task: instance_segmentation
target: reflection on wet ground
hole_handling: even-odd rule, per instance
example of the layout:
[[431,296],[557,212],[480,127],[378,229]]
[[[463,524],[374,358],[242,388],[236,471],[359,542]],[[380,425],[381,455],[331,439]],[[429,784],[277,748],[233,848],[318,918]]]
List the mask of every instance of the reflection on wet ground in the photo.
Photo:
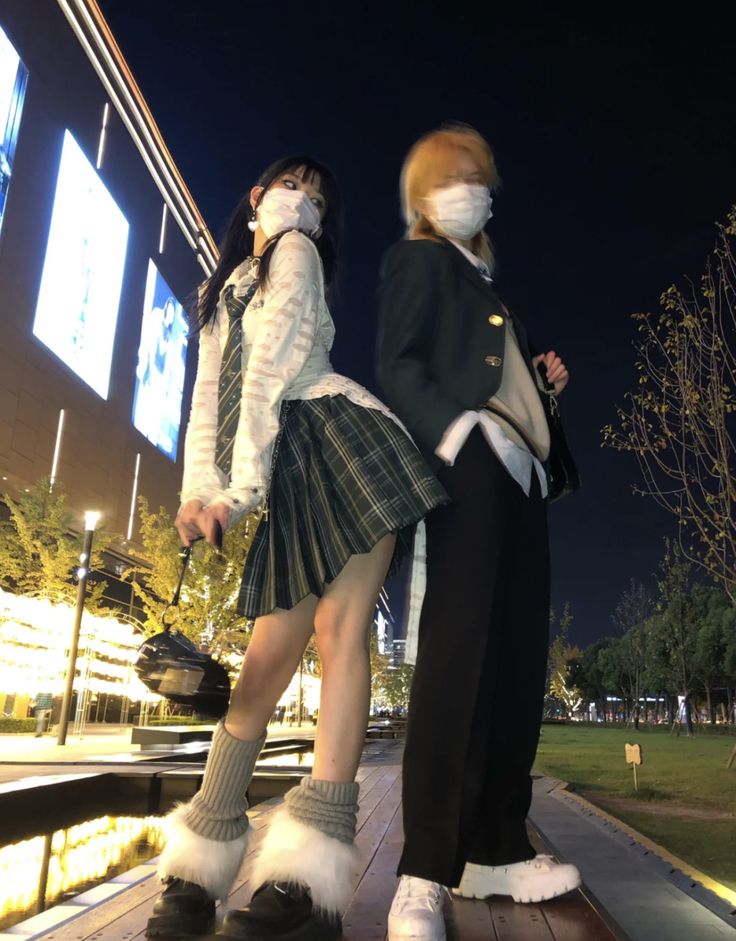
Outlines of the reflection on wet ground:
[[162,817],[103,816],[68,828],[0,847],[0,931],[130,869],[159,853],[163,845]]
[[[136,779],[126,778],[125,773],[36,776],[0,786],[0,797],[6,790],[11,798],[26,793],[30,798],[13,818],[14,827],[3,828],[8,840],[15,829],[15,841],[0,846],[0,933],[28,918],[130,870],[159,854],[164,844],[163,827],[164,815],[175,800],[187,800],[198,786],[202,763],[182,768],[173,779],[191,790],[163,800],[160,779],[139,775]],[[260,759],[255,772],[262,786],[272,778],[278,793],[291,786],[288,772],[308,771],[313,765],[312,743],[297,743],[295,752],[293,743],[284,743],[284,750]],[[256,802],[275,792],[259,793],[255,783],[250,802]],[[47,794],[45,786],[66,787]],[[48,832],[35,835],[36,828]]]

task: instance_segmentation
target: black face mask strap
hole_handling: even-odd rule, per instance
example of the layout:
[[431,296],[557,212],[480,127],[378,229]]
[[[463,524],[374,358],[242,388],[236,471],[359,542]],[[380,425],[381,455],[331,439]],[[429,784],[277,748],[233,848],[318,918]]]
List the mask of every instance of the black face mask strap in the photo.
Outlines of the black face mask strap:
[[165,632],[170,631],[172,624],[167,622],[167,616],[171,609],[178,607],[180,599],[181,590],[192,551],[192,545],[187,546],[182,546],[178,554],[182,562],[182,567],[178,583],[171,601],[166,606],[162,614],[162,624]]

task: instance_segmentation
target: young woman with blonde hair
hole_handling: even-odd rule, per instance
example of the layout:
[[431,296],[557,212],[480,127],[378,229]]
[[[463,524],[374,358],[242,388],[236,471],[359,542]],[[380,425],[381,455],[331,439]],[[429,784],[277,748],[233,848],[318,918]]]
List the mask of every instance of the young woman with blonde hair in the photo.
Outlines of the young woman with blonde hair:
[[313,633],[323,667],[313,771],[287,793],[259,848],[250,880],[256,891],[248,908],[227,914],[219,935],[249,941],[327,941],[341,935],[341,915],[350,895],[358,793],[354,779],[365,736],[370,693],[368,639],[379,591],[386,575],[409,550],[417,521],[447,498],[402,426],[383,404],[356,383],[335,373],[328,357],[336,333],[324,295],[336,273],[341,197],[329,168],[307,156],[293,156],[271,165],[238,205],[221,248],[218,268],[200,291],[198,315],[199,362],[185,447],[184,478],[176,529],[185,545],[201,536],[216,545],[219,532],[248,510],[263,509],[239,588],[238,611],[256,621],[227,715],[215,730],[200,791],[172,814],[159,872],[167,884],[146,927],[150,939],[203,935],[214,929],[215,898],[226,899],[249,846],[246,791],[264,741],[267,724]]
[[445,939],[442,905],[446,887],[471,898],[503,893],[521,902],[551,898],[579,885],[577,869],[534,854],[524,826],[531,799],[530,772],[538,740],[544,692],[548,638],[549,570],[546,511],[547,480],[544,465],[551,439],[536,380],[538,365],[543,363],[557,394],[567,385],[568,371],[554,351],[533,357],[521,322],[501,302],[492,277],[493,257],[484,228],[491,215],[491,190],[499,183],[494,157],[486,141],[470,126],[453,125],[428,133],[411,148],[401,173],[401,199],[408,234],[386,256],[380,293],[379,379],[385,398],[409,430],[452,500],[427,518],[427,589],[421,616],[404,760],[403,805],[405,844],[399,867],[400,880],[389,918],[389,939]]

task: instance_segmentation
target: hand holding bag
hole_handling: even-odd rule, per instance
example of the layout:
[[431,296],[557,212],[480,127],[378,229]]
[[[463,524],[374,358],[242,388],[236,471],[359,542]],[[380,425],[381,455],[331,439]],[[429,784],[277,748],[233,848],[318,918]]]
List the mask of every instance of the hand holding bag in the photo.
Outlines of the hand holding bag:
[[[568,444],[562,424],[558,403],[553,384],[549,382],[545,365],[541,360],[537,367],[544,385],[544,390],[540,390],[540,396],[549,428],[550,438],[550,450],[545,466],[548,483],[548,498],[551,503],[579,489],[581,483],[579,473]],[[535,448],[528,435],[512,417],[487,403],[484,409],[499,416],[513,428],[524,442],[530,453],[535,454]]]
[[198,713],[217,718],[224,716],[228,708],[230,696],[230,682],[226,669],[208,654],[200,651],[194,643],[180,631],[172,630],[172,624],[166,621],[171,609],[178,607],[182,585],[192,550],[192,545],[181,548],[179,553],[182,563],[180,578],[172,600],[165,608],[162,617],[164,630],[146,640],[139,649],[133,666],[139,678],[148,689],[177,704],[191,706]]
[[536,366],[543,380],[544,390],[541,395],[550,433],[550,452],[546,464],[549,486],[549,498],[551,502],[578,490],[581,484],[580,475],[568,443],[562,424],[558,403],[553,384],[548,381],[545,362],[541,362]]

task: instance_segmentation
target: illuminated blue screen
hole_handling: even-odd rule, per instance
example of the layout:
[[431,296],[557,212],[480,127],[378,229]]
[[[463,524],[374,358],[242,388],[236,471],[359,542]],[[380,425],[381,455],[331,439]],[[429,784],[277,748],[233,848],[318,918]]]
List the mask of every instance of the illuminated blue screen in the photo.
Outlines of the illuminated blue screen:
[[139,348],[133,409],[133,425],[151,442],[170,458],[176,460],[185,372],[188,328],[183,309],[152,261],[149,261]]

